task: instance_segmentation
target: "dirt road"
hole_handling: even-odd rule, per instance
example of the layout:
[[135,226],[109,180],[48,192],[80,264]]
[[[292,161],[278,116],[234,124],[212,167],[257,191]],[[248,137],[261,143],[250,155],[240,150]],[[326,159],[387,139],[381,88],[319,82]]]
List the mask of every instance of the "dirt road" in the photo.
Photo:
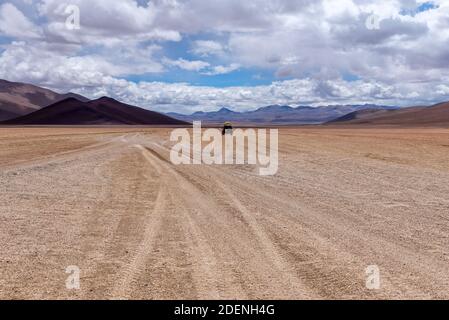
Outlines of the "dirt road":
[[[0,128],[0,299],[252,299],[421,298],[449,298],[449,129],[337,129],[327,128],[281,129],[279,141],[279,170],[276,176],[260,177],[255,167],[246,165],[216,166],[173,165],[169,160],[169,129],[87,128],[42,128],[12,129]],[[371,290],[366,287],[366,267],[377,265],[380,272],[380,290]],[[67,266],[77,266],[80,270],[80,290],[67,290]]]

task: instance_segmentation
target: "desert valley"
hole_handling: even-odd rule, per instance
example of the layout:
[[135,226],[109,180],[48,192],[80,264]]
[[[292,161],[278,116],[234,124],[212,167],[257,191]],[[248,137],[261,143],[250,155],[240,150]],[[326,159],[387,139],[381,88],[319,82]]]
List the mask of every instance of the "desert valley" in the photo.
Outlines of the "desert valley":
[[[259,176],[254,165],[175,165],[170,162],[170,133],[173,128],[190,126],[188,121],[133,107],[107,97],[91,101],[72,94],[61,96],[41,88],[3,82],[8,85],[8,92],[0,90],[0,111],[4,121],[0,129],[0,299],[321,299],[448,298],[449,225],[446,220],[449,209],[449,104],[404,109],[386,108],[356,110],[320,125],[279,127],[279,170],[275,176]],[[67,266],[79,266],[81,284],[79,290],[66,290]],[[380,271],[381,290],[370,290],[366,285],[366,269],[374,264]]]

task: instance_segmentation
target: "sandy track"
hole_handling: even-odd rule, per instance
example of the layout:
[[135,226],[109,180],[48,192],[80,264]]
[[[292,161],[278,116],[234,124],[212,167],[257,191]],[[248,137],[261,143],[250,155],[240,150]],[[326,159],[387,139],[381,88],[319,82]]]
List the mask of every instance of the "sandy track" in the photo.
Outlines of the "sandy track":
[[[249,166],[174,166],[169,162],[168,129],[51,129],[28,129],[0,130],[0,242],[0,298],[117,299],[220,299],[253,298],[308,299],[327,298],[449,298],[449,185],[449,129],[282,129],[280,139],[280,169],[275,177],[258,177],[256,168]],[[79,266],[81,273],[81,290],[67,290],[65,268],[71,265]],[[377,265],[381,273],[381,289],[367,290],[365,269],[369,265]]]

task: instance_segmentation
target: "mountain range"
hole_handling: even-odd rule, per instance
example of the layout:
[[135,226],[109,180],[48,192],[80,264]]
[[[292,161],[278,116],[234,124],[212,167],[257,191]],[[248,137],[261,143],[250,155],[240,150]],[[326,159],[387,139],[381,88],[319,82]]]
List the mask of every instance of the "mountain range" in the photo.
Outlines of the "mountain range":
[[238,112],[225,108],[212,112],[196,112],[190,115],[175,113],[163,114],[123,103],[109,97],[92,100],[74,93],[60,94],[50,90],[29,84],[0,80],[0,124],[11,125],[187,125],[193,121],[198,120],[208,124],[216,124],[221,125],[228,120],[237,125],[290,125],[313,124],[340,125],[391,125],[414,126],[449,126],[449,102],[440,103],[435,105],[403,108],[370,104],[356,105],[335,105],[314,107],[308,106],[293,107],[285,105],[272,105],[245,112]]
[[112,98],[104,97],[96,100],[92,100],[74,93],[60,94],[50,90],[29,84],[12,82],[4,80],[0,80],[0,123],[7,125],[186,125],[189,123],[162,114],[122,103]]
[[353,112],[329,122],[326,124],[335,125],[397,125],[420,126],[449,126],[449,102],[445,102],[426,107],[424,106],[404,108],[395,110],[385,110],[367,109]]
[[177,113],[167,113],[167,115],[177,119],[190,122],[195,121],[201,121],[205,123],[216,124],[220,124],[226,121],[230,121],[241,124],[253,124],[257,123],[262,124],[282,125],[305,124],[319,124],[327,122],[353,112],[369,109],[370,110],[393,110],[397,107],[375,105],[371,104],[364,105],[338,105],[314,107],[306,106],[293,107],[284,105],[272,105],[260,108],[256,110],[244,112],[236,112],[227,108],[223,108],[214,112],[196,112],[190,115],[185,115]]
[[3,122],[3,124],[16,125],[186,125],[189,123],[172,118],[163,114],[151,111],[122,103],[114,99],[107,97],[103,97],[98,99],[85,102],[79,100],[71,97],[55,103],[26,115]]
[[49,105],[63,100],[72,97],[84,102],[88,101],[89,99],[75,93],[60,94],[50,90],[29,84],[6,81],[0,79],[0,121],[8,120],[31,113]]

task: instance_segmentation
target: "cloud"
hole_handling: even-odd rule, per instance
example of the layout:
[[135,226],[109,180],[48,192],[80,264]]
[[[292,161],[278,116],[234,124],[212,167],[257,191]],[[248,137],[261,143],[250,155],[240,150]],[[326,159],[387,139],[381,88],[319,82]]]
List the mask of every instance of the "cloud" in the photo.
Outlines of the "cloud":
[[218,55],[217,56],[225,54],[225,50],[224,46],[220,43],[216,41],[206,40],[196,40],[198,41],[194,41],[193,46],[192,52],[197,55],[199,56],[206,57],[214,55]]
[[0,56],[0,78],[5,78],[15,81],[21,81],[39,84],[49,86],[60,90],[75,88],[79,86],[101,86],[105,83],[110,84],[122,83],[118,77],[129,74],[135,74],[149,72],[161,72],[163,69],[162,65],[150,61],[145,57],[149,57],[152,51],[158,49],[150,47],[143,49],[134,48],[120,51],[105,58],[106,53],[102,54],[77,55],[69,56],[55,51],[43,44],[39,46],[30,46],[25,42],[12,42]]
[[206,62],[197,60],[195,61],[191,61],[180,58],[177,60],[173,60],[165,59],[164,61],[166,65],[173,66],[177,67],[184,70],[193,71],[199,71],[204,69],[210,66],[210,64]]
[[68,16],[66,10],[68,4],[57,0],[42,0],[38,7],[39,14],[45,17],[49,22],[46,27],[47,35],[49,41],[57,39],[69,42],[76,42],[82,44],[89,44],[94,43],[107,45],[111,44],[116,44],[121,41],[145,41],[152,40],[181,41],[181,34],[176,30],[161,27],[155,23],[156,13],[156,9],[152,3],[149,3],[145,6],[140,6],[136,1],[130,0],[97,0],[93,1],[81,0],[74,0],[70,1],[70,5],[78,7],[80,12],[81,28],[75,32],[66,28],[65,22]]
[[0,34],[10,37],[29,38],[41,38],[41,30],[35,25],[19,10],[11,3],[5,3],[0,6]]
[[340,79],[332,80],[300,79],[277,81],[269,85],[264,85],[249,87],[237,87],[217,88],[205,86],[195,86],[185,83],[142,82],[136,83],[122,80],[118,81],[112,78],[101,78],[96,85],[86,86],[79,85],[71,90],[92,98],[109,95],[125,102],[146,108],[164,112],[172,111],[176,112],[189,113],[197,111],[213,111],[225,106],[238,111],[251,110],[259,107],[273,104],[300,105],[310,105],[314,106],[325,105],[375,103],[389,105],[409,105],[430,104],[428,93],[431,89],[439,100],[449,99],[449,92],[447,86],[441,85],[435,90],[436,84],[412,84],[390,85],[373,81],[360,80],[349,82]]
[[[71,0],[70,4],[80,7],[81,29],[69,30],[65,25],[67,3],[57,0],[11,0],[0,5],[0,77],[12,80],[31,82],[60,90],[74,90],[92,97],[106,93],[149,108],[190,111],[213,109],[225,105],[240,109],[250,108],[273,103],[301,104],[356,103],[373,102],[405,105],[435,102],[447,99],[447,85],[449,77],[449,3],[444,0],[432,1],[410,0],[338,0],[256,0],[252,1],[230,0],[226,1],[178,0]],[[200,87],[185,83],[173,84],[154,82],[155,74],[176,73],[181,69],[180,77],[188,73],[187,79],[200,79],[203,84],[222,74],[231,74],[237,84],[241,75],[243,83],[262,75],[265,84],[269,78],[272,83],[264,86],[237,86],[226,88]],[[379,30],[371,30],[366,27],[366,19],[373,14],[380,18]],[[126,81],[138,75],[141,83]],[[352,80],[343,80],[345,74],[355,75]]]
[[225,74],[230,73],[240,68],[240,65],[235,63],[232,64],[228,66],[220,66],[222,65],[212,67],[210,71],[203,72],[204,75],[209,75],[209,76]]

